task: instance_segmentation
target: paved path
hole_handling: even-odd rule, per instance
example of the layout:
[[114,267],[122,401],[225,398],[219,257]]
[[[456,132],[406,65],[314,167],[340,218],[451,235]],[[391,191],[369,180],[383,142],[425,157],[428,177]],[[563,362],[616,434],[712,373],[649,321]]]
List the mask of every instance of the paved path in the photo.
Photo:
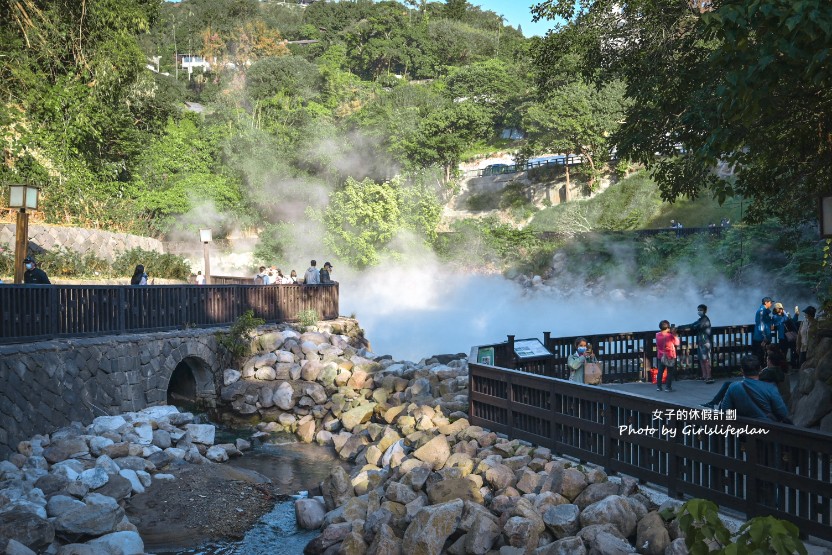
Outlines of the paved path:
[[[599,387],[615,391],[631,393],[654,399],[671,402],[684,406],[693,407],[698,407],[703,403],[710,401],[719,390],[722,384],[727,381],[732,382],[742,380],[738,377],[715,379],[714,384],[707,384],[703,381],[686,379],[673,382],[673,392],[658,391],[654,383],[638,382],[619,384],[604,384]],[[789,373],[792,389],[796,386],[798,379],[798,372]]]
[[719,390],[722,384],[727,381],[739,381],[740,377],[725,379],[716,379],[714,384],[707,384],[703,381],[697,380],[680,380],[673,382],[673,392],[658,391],[654,383],[638,382],[619,384],[604,384],[600,387],[616,391],[636,394],[658,400],[670,402],[689,407],[697,407],[701,404],[710,401]]

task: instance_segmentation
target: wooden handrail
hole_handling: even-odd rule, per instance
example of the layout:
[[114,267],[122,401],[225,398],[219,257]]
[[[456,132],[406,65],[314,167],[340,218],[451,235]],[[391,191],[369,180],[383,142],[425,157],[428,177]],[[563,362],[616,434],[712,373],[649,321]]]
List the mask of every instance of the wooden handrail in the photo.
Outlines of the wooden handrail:
[[[476,363],[476,346],[469,360],[469,424],[549,448],[555,453],[600,465],[609,474],[620,473],[665,487],[671,497],[691,496],[708,498],[724,507],[743,512],[749,517],[769,514],[795,523],[803,534],[832,540],[832,482],[832,434],[765,421],[743,418],[706,418],[703,411],[641,396],[514,370]],[[708,426],[732,427],[730,433],[704,429]],[[735,433],[739,429],[757,431],[750,435]]]
[[228,326],[249,309],[269,323],[297,321],[302,310],[315,310],[321,320],[331,320],[339,317],[339,284],[295,285],[261,286],[250,284],[196,286],[192,285],[126,286],[53,285],[0,286],[0,344],[62,338],[160,331],[193,327]]
[[[645,331],[591,334],[581,336],[594,346],[594,350],[602,367],[604,382],[615,382],[647,380],[647,370],[657,366],[655,347],[655,330]],[[578,336],[553,337],[546,331],[542,343],[553,355],[529,360],[518,359],[510,346],[510,341],[475,348],[494,348],[494,362],[496,366],[565,379],[570,375],[566,362]],[[753,325],[745,325],[712,327],[712,364],[715,375],[728,374],[741,371],[740,360],[742,356],[751,352]],[[679,331],[680,345],[677,373],[689,372],[698,374],[698,357],[695,345],[695,332]],[[476,361],[476,350],[471,360]]]

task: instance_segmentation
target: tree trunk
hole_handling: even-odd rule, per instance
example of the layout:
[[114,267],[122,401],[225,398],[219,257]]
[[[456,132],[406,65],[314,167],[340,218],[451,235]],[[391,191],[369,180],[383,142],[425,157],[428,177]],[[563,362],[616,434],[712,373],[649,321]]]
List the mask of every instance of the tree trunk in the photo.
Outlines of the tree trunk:
[[569,202],[571,200],[570,187],[570,177],[568,161],[568,155],[566,155],[564,162],[566,181],[565,198],[565,202]]
[[594,191],[594,187],[596,178],[596,174],[594,162],[591,156],[587,154],[582,155],[587,159],[590,165],[591,171],[591,175],[590,179],[589,186],[590,191]]

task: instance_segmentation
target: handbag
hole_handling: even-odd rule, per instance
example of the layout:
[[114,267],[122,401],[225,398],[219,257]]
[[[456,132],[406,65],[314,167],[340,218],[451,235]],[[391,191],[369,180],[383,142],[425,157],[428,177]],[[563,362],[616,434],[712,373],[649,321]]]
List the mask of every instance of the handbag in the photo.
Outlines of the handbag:
[[797,337],[797,333],[793,331],[786,331],[785,334],[785,339],[790,343],[792,343],[796,341]]
[[602,376],[603,374],[601,364],[597,362],[586,362],[584,366],[584,383],[589,384],[600,384],[602,380]]
[[676,358],[672,358],[668,357],[666,354],[661,356],[661,363],[667,368],[675,368],[676,364]]

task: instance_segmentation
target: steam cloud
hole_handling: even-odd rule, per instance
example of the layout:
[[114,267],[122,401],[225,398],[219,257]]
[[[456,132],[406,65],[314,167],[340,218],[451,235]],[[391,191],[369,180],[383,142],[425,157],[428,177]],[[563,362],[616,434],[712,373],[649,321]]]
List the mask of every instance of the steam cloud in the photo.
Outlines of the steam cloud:
[[[449,271],[436,261],[422,260],[419,264],[386,265],[361,274],[340,276],[341,314],[354,313],[376,353],[414,361],[440,353],[469,353],[472,346],[504,342],[508,333],[520,338],[542,338],[543,331],[550,331],[554,337],[604,333],[658,330],[658,322],[664,318],[678,325],[689,324],[697,319],[696,308],[701,302],[709,306],[708,314],[714,326],[751,324],[762,297],[776,292],[753,286],[740,288],[728,283],[717,285],[705,294],[701,292],[693,279],[681,279],[664,284],[660,290],[642,288],[629,290],[613,289],[597,294],[579,286],[567,295],[547,286],[527,288],[497,275],[478,275]],[[787,311],[807,300],[783,296]]]

